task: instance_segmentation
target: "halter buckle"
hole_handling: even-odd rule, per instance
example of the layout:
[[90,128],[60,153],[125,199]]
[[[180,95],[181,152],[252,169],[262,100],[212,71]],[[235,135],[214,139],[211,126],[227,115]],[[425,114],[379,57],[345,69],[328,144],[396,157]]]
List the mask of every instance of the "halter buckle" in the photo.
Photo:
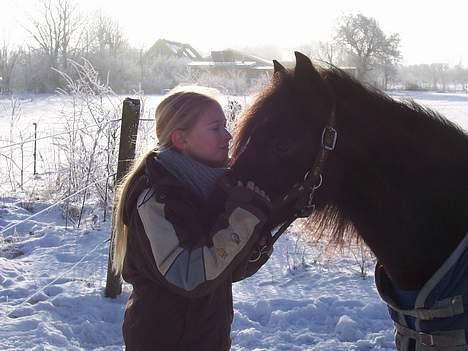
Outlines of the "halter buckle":
[[337,138],[337,130],[332,127],[326,126],[323,130],[321,143],[323,148],[329,151],[335,150],[334,149],[336,144]]
[[435,344],[433,335],[421,332],[418,333],[420,343],[425,346],[434,346]]

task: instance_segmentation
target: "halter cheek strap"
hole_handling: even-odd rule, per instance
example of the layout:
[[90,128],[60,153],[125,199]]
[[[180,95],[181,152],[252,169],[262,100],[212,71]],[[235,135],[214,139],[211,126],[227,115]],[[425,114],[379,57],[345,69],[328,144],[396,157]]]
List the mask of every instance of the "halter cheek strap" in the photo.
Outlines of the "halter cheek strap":
[[[314,198],[316,190],[320,188],[323,183],[323,177],[322,173],[327,159],[330,152],[334,150],[336,145],[338,134],[335,128],[336,122],[336,106],[334,103],[330,115],[330,119],[322,131],[321,139],[319,148],[319,152],[313,164],[306,172],[301,183],[295,185],[286,195],[283,199],[273,205],[272,207],[280,208],[294,199],[293,206],[295,210],[293,214],[286,220],[272,237],[271,242],[266,245],[262,250],[268,250],[279,238],[289,226],[298,218],[309,217],[315,209]],[[222,177],[219,182],[222,188],[228,189],[231,185],[227,178]],[[245,150],[246,144],[241,152]],[[248,138],[247,144],[250,140]]]
[[308,169],[304,176],[303,181],[292,188],[283,199],[276,203],[274,207],[280,207],[286,203],[289,199],[296,199],[293,206],[295,211],[281,226],[273,236],[271,245],[276,242],[293,221],[299,218],[309,217],[315,209],[314,197],[317,189],[319,189],[323,183],[323,176],[322,174],[325,164],[330,152],[334,150],[336,145],[338,134],[335,128],[336,124],[336,105],[333,105],[329,120],[322,132],[320,147],[319,152],[311,168]]

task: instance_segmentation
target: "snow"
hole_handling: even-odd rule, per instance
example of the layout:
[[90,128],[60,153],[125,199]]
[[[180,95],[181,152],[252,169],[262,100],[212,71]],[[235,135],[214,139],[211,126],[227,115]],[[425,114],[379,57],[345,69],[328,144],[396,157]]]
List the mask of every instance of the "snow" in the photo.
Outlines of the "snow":
[[[106,275],[110,222],[102,222],[103,214],[99,211],[90,211],[81,230],[66,228],[61,208],[55,207],[3,234],[0,239],[0,350],[123,350],[121,328],[125,306],[131,287],[124,283],[122,294],[114,300],[103,297]],[[302,230],[299,222],[278,241],[271,259],[255,276],[233,285],[234,305],[234,319],[232,327],[232,351],[286,350],[309,350],[332,351],[347,350],[386,351],[395,350],[392,323],[373,283],[372,259],[366,258],[367,279],[361,277],[359,263],[352,248],[340,253],[332,252],[324,253],[323,243],[306,243],[301,237]],[[418,101],[441,112],[468,131],[468,99],[467,95],[424,93],[412,95]],[[0,198],[0,226],[3,228],[47,207],[53,201],[38,200],[29,205],[12,195],[3,194]],[[49,96],[31,99],[23,104],[22,119],[29,121],[41,119],[41,123],[54,124],[51,116],[62,98]],[[147,111],[153,111],[161,97],[155,96],[147,99]],[[0,126],[7,126],[9,116],[0,108]],[[393,93],[396,98],[403,98],[408,93]],[[0,100],[0,107],[8,106],[8,100]],[[2,129],[1,136],[6,138],[7,129]]]
[[342,315],[339,319],[336,325],[335,331],[337,338],[341,341],[357,341],[359,332],[358,327],[358,323],[357,323],[347,315]]

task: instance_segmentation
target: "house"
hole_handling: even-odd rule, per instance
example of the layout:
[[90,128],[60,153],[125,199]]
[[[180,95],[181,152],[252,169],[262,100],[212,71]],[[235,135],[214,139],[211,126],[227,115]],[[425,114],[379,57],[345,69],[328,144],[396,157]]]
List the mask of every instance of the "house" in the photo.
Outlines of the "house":
[[247,81],[251,83],[267,75],[271,75],[273,71],[273,65],[272,61],[252,55],[246,54],[236,50],[229,49],[225,50],[217,51],[212,51],[210,56],[202,60],[194,61],[187,63],[192,76],[195,79],[203,73],[209,73],[215,75],[244,75]]
[[202,60],[202,57],[191,45],[174,41],[170,41],[165,39],[158,39],[154,45],[145,53],[145,58],[152,58],[160,56],[181,58],[185,58],[192,61],[195,60]]
[[[192,77],[196,77],[205,72],[216,74],[231,73],[235,72],[245,74],[246,79],[249,81],[255,80],[265,76],[271,76],[274,68],[273,65],[272,60],[265,59],[257,56],[246,54],[236,50],[228,49],[229,50],[215,51],[211,51],[211,56],[201,61],[194,61],[187,63],[192,73]],[[356,78],[356,67],[340,67],[343,71]],[[281,62],[287,68],[294,69],[295,65],[295,61]]]
[[[144,54],[144,60],[151,62],[159,57],[167,57],[184,59],[179,64],[187,67],[187,71],[183,73],[183,79],[174,74],[171,80],[170,84],[166,84],[169,90],[175,83],[191,83],[195,82],[231,91],[240,91],[261,86],[267,80],[272,76],[274,68],[272,60],[266,59],[253,55],[247,54],[237,50],[230,49],[214,51],[207,57],[203,58],[191,45],[164,39],[160,39]],[[294,68],[296,62],[285,62],[285,67],[290,68]],[[349,68],[351,75],[355,75],[354,68]],[[156,79],[157,74],[152,78]],[[348,67],[343,70],[348,71]],[[167,80],[167,75],[163,78]]]
[[[338,68],[349,75],[350,76],[355,79],[357,79],[357,68],[353,66],[335,66]],[[286,68],[291,70],[295,70],[294,69],[296,65],[296,61],[281,61],[281,64]],[[322,64],[326,69],[328,67],[326,63],[323,63],[319,61],[314,61],[314,58],[311,57],[312,61],[316,67],[319,66],[319,68]]]
[[357,68],[353,66],[339,66],[338,68],[340,69],[355,79],[358,79]]

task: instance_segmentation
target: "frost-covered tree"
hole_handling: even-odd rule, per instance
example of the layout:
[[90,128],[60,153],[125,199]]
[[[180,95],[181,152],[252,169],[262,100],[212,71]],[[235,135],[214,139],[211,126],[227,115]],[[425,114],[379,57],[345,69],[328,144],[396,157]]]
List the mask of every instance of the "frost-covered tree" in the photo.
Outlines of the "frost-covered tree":
[[399,62],[401,58],[401,54],[399,49],[400,43],[400,37],[397,33],[386,35],[380,27],[375,19],[361,14],[344,16],[340,19],[338,29],[335,37],[335,41],[354,56],[355,64],[357,68],[358,75],[358,79],[365,79],[368,72],[383,64],[395,64]]
[[330,63],[334,65],[343,65],[344,62],[343,57],[343,51],[342,47],[334,42],[319,42],[317,49],[317,57],[321,60]]
[[80,49],[80,55],[92,63],[93,67],[99,74],[101,79],[109,83],[116,92],[127,92],[139,85],[134,82],[139,80],[137,65],[138,56],[136,50],[131,48],[119,23],[112,18],[104,15],[100,12],[95,12],[88,16],[82,37]]
[[103,56],[116,56],[129,46],[121,27],[117,21],[110,17],[103,14],[99,11],[92,14],[87,19],[84,33],[82,34],[81,47],[81,52],[83,56],[87,56],[91,54]]
[[0,49],[0,94],[9,93],[11,92],[11,86],[12,74],[16,64],[18,60],[19,55],[18,51],[11,50],[5,41]]
[[38,49],[50,59],[51,67],[62,69],[66,67],[68,59],[71,53],[75,49],[80,37],[80,27],[81,21],[75,4],[70,0],[41,0],[41,13],[36,16],[27,30],[30,34]]
[[177,86],[181,82],[187,82],[189,78],[188,65],[187,67],[188,59],[158,55],[154,56],[147,52],[148,53],[142,55],[139,61],[141,72],[141,86],[144,91],[162,93]]
[[39,69],[35,69],[43,86],[40,90],[51,90],[58,86],[59,79],[57,74],[51,71],[51,67],[66,72],[69,58],[74,58],[81,39],[81,19],[76,4],[71,0],[39,0],[39,12],[32,17],[31,22],[26,28],[31,37],[35,54],[35,60]]
[[453,68],[450,73],[450,80],[455,84],[456,88],[464,91],[468,93],[468,68],[464,68],[460,63],[453,67]]

